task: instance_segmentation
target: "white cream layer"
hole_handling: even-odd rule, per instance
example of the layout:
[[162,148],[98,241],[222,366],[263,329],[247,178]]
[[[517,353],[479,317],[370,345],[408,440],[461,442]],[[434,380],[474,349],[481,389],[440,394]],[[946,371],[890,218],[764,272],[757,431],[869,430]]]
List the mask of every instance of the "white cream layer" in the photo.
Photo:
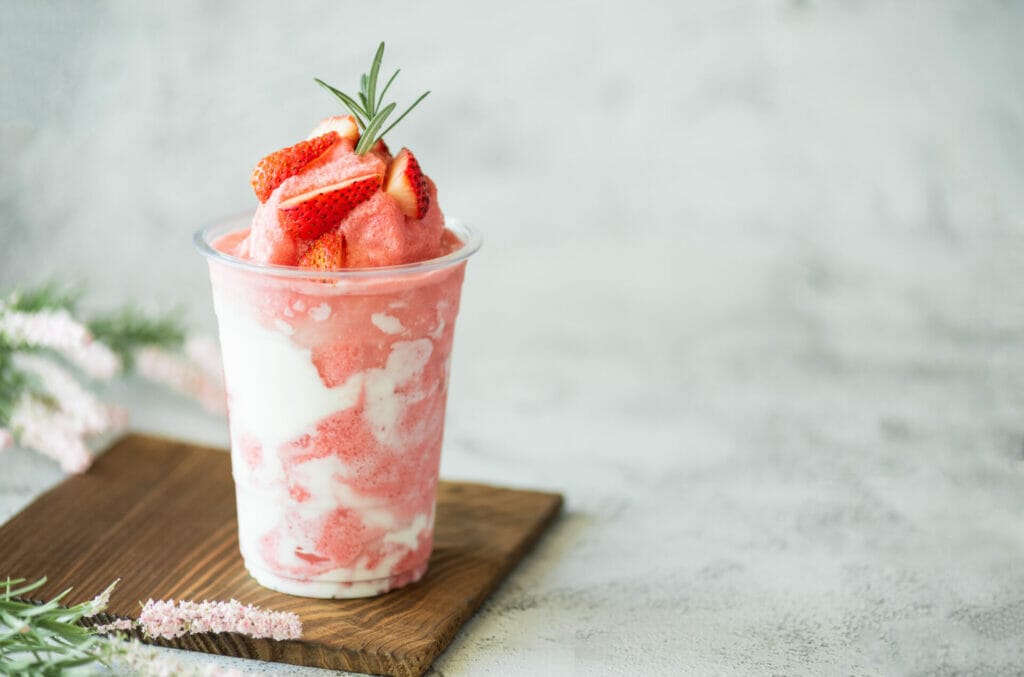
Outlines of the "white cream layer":
[[[360,557],[352,567],[337,567],[307,580],[328,582],[365,581],[387,577],[400,572],[392,570],[410,551],[416,549],[423,531],[433,528],[434,513],[416,513],[410,522],[398,523],[392,512],[382,508],[345,506],[356,511],[367,525],[387,529],[382,539],[385,544],[393,543],[400,547],[372,567],[368,566],[368,557]],[[239,522],[239,543],[244,559],[252,565],[273,573],[277,569],[264,558],[261,543],[269,525],[279,525],[286,521],[286,511],[283,506],[264,500],[262,495],[239,489],[237,495]],[[315,545],[306,535],[287,529],[278,529],[275,549],[272,554],[273,560],[288,568],[301,570],[310,564],[296,555],[296,551],[315,554]],[[301,522],[315,522],[316,518],[324,513],[324,506],[309,506],[305,503],[291,505],[291,515]],[[277,571],[278,575],[288,575],[284,572]]]
[[355,405],[360,392],[361,374],[356,375],[341,386],[327,389],[312,361],[310,351],[296,346],[289,337],[293,330],[290,326],[280,331],[269,331],[245,313],[244,309],[224,299],[217,299],[216,307],[223,358],[225,379],[230,398],[229,406],[233,429],[244,433],[260,443],[264,451],[264,460],[276,456],[276,450],[284,443],[297,438],[325,417]]
[[[364,385],[366,389],[366,416],[378,441],[386,446],[399,447],[405,443],[398,433],[397,425],[405,406],[422,400],[428,393],[419,391],[396,392],[422,372],[435,348],[430,338],[394,342],[384,368],[376,368],[353,374],[344,384],[331,388],[324,385],[311,358],[311,351],[297,346],[290,338],[294,328],[281,321],[277,331],[268,330],[246,314],[245,308],[219,297],[215,305],[218,317],[226,383],[230,398],[231,432],[246,435],[261,445],[265,464],[276,456],[276,450],[283,444],[313,431],[317,422],[334,413],[348,409],[355,404]],[[378,328],[387,336],[395,327],[384,320]],[[438,328],[443,327],[443,319],[438,311]]]
[[[400,507],[353,492],[345,480],[363,469],[349,466],[336,457],[314,458],[292,467],[290,481],[306,490],[310,497],[301,503],[293,502],[277,450],[284,444],[316,430],[314,425],[327,416],[353,407],[365,385],[367,419],[379,443],[399,449],[406,443],[397,426],[405,408],[430,394],[407,388],[410,381],[420,375],[435,348],[430,338],[394,342],[384,367],[355,373],[343,384],[333,388],[325,386],[313,364],[310,350],[297,346],[290,338],[294,328],[282,321],[271,331],[249,316],[246,307],[215,295],[226,383],[230,396],[230,416],[233,445],[233,471],[237,485],[240,547],[246,562],[269,573],[273,570],[260,554],[260,541],[269,530],[277,530],[276,561],[299,568],[307,563],[295,556],[296,549],[311,553],[313,546],[301,535],[282,527],[290,509],[303,521],[342,506],[356,511],[367,526],[388,529],[382,540],[402,546],[371,568],[363,557],[352,567],[334,569],[310,580],[319,582],[372,581],[400,573],[390,570],[416,545],[424,530],[433,528],[434,514],[417,513],[411,522],[399,524],[392,510]],[[262,446],[261,462],[254,469],[236,446],[243,438]],[[385,336],[403,331],[398,320],[387,315],[370,320]],[[323,303],[307,311],[315,322],[330,316],[330,307]],[[445,323],[438,307],[438,324],[430,336],[439,336]],[[296,316],[306,310],[295,303]]]

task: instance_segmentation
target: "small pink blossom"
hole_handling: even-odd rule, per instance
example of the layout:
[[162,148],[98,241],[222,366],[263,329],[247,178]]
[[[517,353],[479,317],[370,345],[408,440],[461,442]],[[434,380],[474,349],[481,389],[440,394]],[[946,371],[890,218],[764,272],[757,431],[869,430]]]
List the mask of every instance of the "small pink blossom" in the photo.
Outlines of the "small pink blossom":
[[118,619],[106,624],[97,625],[93,627],[94,631],[99,634],[107,634],[116,631],[132,631],[136,626],[136,621],[129,619]]
[[222,378],[209,374],[194,361],[183,355],[153,346],[145,346],[135,352],[135,369],[141,376],[196,399],[207,409],[216,413],[224,413],[226,409],[226,397]]
[[184,601],[176,603],[172,600],[164,601],[149,600],[144,606],[140,615],[139,623],[148,636],[172,639],[187,633],[219,633],[228,632],[242,634],[255,638],[271,637],[278,640],[296,639],[301,636],[301,621],[295,613],[267,611],[251,605],[245,605],[235,600],[224,602],[203,601],[199,603]]
[[123,366],[120,357],[105,344],[95,339],[84,344],[65,349],[61,351],[66,358],[89,377],[99,380],[108,380],[120,373]]
[[90,435],[108,432],[115,428],[116,416],[108,406],[99,401],[97,397],[83,387],[72,374],[52,361],[36,355],[22,353],[14,356],[16,367],[37,377],[43,387],[53,398],[59,410],[66,416],[74,430],[81,435]]
[[24,344],[34,347],[54,349],[64,351],[76,349],[88,344],[91,340],[91,335],[86,327],[74,319],[65,309],[46,309],[33,312],[25,312],[9,310],[0,305],[0,335],[13,345]]
[[78,426],[70,416],[49,406],[38,398],[30,395],[23,395],[11,415],[10,426],[16,432],[20,444],[38,451],[58,461],[66,472],[82,473],[91,465],[92,459]]
[[120,579],[117,579],[112,583],[96,597],[89,602],[90,610],[83,616],[88,618],[94,616],[104,610],[109,603],[110,597],[113,591]]
[[11,431],[5,428],[0,428],[0,452],[14,445],[14,439]]
[[84,388],[70,372],[51,360],[32,353],[15,353],[14,364],[20,371],[35,377],[44,392],[45,400],[26,392],[13,410],[9,424],[19,443],[26,447],[34,449],[58,461],[66,472],[82,473],[91,465],[92,459],[85,442],[87,437],[119,430],[127,425],[127,413],[123,408],[109,406],[103,403],[92,393]]

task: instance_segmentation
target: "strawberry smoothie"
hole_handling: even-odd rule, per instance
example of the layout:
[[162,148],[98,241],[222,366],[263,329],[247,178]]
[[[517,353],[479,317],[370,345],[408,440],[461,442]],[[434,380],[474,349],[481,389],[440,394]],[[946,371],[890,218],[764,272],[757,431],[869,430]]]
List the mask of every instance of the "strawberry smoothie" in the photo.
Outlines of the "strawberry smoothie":
[[[470,230],[445,224],[435,187],[407,148],[392,156],[372,125],[380,111],[358,109],[355,116],[327,118],[304,141],[265,157],[256,167],[251,181],[260,203],[254,215],[210,226],[196,234],[196,244],[208,259],[228,393],[232,462],[237,499],[240,548],[247,570],[261,585],[286,593],[310,597],[339,598],[377,595],[419,580],[425,574],[432,547],[435,503],[452,341],[466,259],[479,248],[479,240]],[[374,101],[372,79],[362,101]],[[375,80],[381,49],[370,74]]]

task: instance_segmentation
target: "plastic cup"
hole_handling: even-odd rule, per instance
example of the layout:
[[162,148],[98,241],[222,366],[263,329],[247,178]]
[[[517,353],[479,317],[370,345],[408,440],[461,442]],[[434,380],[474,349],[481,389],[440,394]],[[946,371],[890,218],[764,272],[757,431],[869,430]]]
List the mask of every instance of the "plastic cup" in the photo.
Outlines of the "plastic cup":
[[432,548],[437,483],[444,424],[451,346],[467,258],[480,248],[480,238],[465,226],[447,226],[462,243],[441,258],[400,266],[324,272],[255,263],[224,254],[217,245],[240,237],[252,219],[246,215],[208,226],[195,234],[195,246],[207,258],[222,350],[228,401],[232,464],[237,503],[239,545],[246,569],[261,586],[289,594],[320,598],[370,597],[418,581],[425,574]]

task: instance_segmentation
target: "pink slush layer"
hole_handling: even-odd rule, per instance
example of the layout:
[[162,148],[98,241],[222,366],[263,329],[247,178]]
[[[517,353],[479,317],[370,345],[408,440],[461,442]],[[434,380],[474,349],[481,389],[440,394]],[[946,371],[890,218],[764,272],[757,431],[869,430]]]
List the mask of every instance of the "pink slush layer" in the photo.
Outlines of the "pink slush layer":
[[[283,325],[293,348],[308,355],[325,390],[359,385],[353,405],[325,416],[276,448],[266,449],[250,431],[241,428],[232,405],[232,373],[227,373],[233,454],[242,514],[242,493],[249,491],[288,497],[277,523],[260,524],[258,543],[248,544],[247,565],[293,581],[334,580],[332,571],[373,571],[377,579],[385,578],[381,592],[419,578],[431,551],[435,494],[447,390],[447,370],[464,269],[463,263],[445,269],[359,282],[358,291],[317,280],[292,281],[216,265],[211,269],[218,314],[227,303],[259,324],[267,332],[280,332]],[[317,487],[303,483],[303,465],[319,459],[331,461],[344,470],[330,478],[331,496],[317,495]],[[387,233],[391,217],[379,220],[352,212],[350,233]],[[230,233],[213,244],[221,252],[232,253],[252,239],[255,230]],[[391,384],[380,376],[395,370],[395,361],[412,354],[417,368]],[[413,545],[388,536],[427,518]],[[439,256],[463,246],[450,231],[443,231],[434,254]],[[382,526],[360,505],[390,512],[391,526]],[[386,435],[379,424],[381,406],[395,413]],[[425,246],[402,244],[402,252],[425,253]],[[339,493],[357,498],[350,505],[337,503]],[[270,467],[282,472],[267,479]],[[280,398],[295,397],[295,393],[280,392]],[[373,199],[363,205],[371,212]],[[337,585],[346,585],[343,574]]]
[[[345,237],[347,254],[346,267],[355,268],[405,264],[438,257],[445,220],[438,204],[436,186],[428,179],[430,207],[422,219],[412,219],[403,215],[394,199],[381,189],[354,210],[332,230]],[[293,238],[281,226],[278,210],[282,202],[307,192],[369,175],[384,176],[387,168],[386,159],[372,152],[359,156],[354,154],[352,142],[342,138],[328,151],[305,168],[303,172],[284,181],[256,211],[249,235],[226,252],[240,258],[279,265],[296,265],[313,241]]]

